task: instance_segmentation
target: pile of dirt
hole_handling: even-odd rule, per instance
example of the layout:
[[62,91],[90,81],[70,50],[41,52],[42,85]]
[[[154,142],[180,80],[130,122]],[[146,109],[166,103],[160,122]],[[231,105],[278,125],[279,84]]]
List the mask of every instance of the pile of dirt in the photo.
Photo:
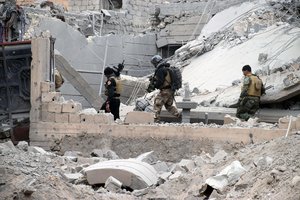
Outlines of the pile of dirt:
[[[124,189],[117,192],[111,191],[104,187],[88,185],[83,173],[83,169],[93,164],[111,159],[118,159],[118,156],[111,151],[106,155],[115,155],[113,156],[87,157],[83,157],[80,152],[66,152],[64,156],[60,156],[37,147],[28,146],[26,142],[21,142],[16,147],[10,142],[0,143],[0,171],[1,175],[0,184],[0,196],[4,199],[100,199],[209,199],[276,199],[288,199],[292,200],[299,199],[300,195],[300,135],[295,134],[286,138],[284,137],[261,143],[247,145],[238,149],[226,150],[220,150],[213,156],[204,152],[193,156],[188,159],[184,159],[179,162],[174,163],[161,160],[151,161],[153,166],[160,162],[165,164],[162,166],[167,166],[164,172],[158,171],[159,176],[161,177],[159,183],[155,186],[136,191],[131,191]],[[226,167],[238,161],[244,170],[242,174],[235,176],[233,180],[231,172],[221,177],[229,181],[221,188],[216,188],[209,192],[203,193],[203,188],[208,183],[207,179],[216,176]],[[74,178],[68,174],[82,174],[80,178]]]

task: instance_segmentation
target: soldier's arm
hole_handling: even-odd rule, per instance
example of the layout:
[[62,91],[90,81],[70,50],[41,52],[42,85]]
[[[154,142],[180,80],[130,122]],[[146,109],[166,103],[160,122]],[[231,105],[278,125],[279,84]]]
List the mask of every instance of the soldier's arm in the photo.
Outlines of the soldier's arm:
[[17,17],[17,12],[13,12],[12,11],[11,16],[9,20],[8,22],[7,20],[6,27],[11,27],[12,26],[14,22]]
[[245,77],[244,80],[242,90],[240,96],[240,98],[242,98],[246,96],[247,96],[249,87],[251,82],[251,81],[250,77]]
[[114,79],[110,79],[107,81],[107,85],[108,99],[109,101],[113,99],[115,93],[116,83]]

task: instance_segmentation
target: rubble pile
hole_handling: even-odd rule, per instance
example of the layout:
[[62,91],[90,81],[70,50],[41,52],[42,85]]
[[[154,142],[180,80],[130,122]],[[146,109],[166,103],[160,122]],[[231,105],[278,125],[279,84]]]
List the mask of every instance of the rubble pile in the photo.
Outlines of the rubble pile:
[[[178,67],[184,67],[188,65],[192,61],[186,61],[192,58],[197,57],[203,54],[212,50],[217,45],[221,42],[225,42],[227,46],[233,47],[249,40],[257,33],[275,24],[278,26],[285,22],[293,26],[299,26],[299,13],[295,10],[290,10],[291,7],[295,9],[298,7],[294,7],[292,3],[271,1],[270,4],[272,6],[264,6],[258,9],[254,7],[247,12],[242,14],[241,16],[237,16],[232,22],[229,22],[215,32],[208,32],[204,29],[198,39],[190,42],[179,49],[175,53],[174,57],[171,62]],[[214,23],[213,21],[208,23]]]
[[[219,150],[213,155],[203,152],[175,163],[158,160],[151,151],[131,159],[121,159],[113,151],[105,149],[95,149],[89,157],[83,157],[81,152],[75,151],[68,151],[62,156],[47,152],[38,147],[30,146],[25,142],[21,142],[15,147],[11,142],[1,143],[0,148],[0,178],[0,194],[3,199],[60,199],[64,198],[69,199],[194,199],[202,199],[206,198],[213,199],[296,199],[300,196],[300,183],[299,172],[300,166],[300,153],[298,149],[300,142],[300,135],[293,135],[268,142],[253,144],[229,151]],[[120,181],[116,177],[122,178],[118,172],[118,168],[113,167],[114,163],[118,163],[119,167],[134,163],[141,163],[149,169],[151,168],[158,178],[155,184],[140,188],[134,189],[126,186],[126,181]],[[97,177],[108,176],[110,172],[106,171],[101,172],[101,167],[105,166],[114,171],[103,184],[89,184],[96,176],[86,176],[89,170],[99,167]],[[136,182],[132,182],[133,187],[140,187]]]

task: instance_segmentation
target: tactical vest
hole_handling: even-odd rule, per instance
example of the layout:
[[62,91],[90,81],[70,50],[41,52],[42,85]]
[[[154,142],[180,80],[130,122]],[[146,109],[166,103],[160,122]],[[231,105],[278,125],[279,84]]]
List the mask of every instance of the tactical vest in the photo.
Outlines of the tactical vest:
[[248,90],[248,94],[249,96],[253,96],[260,97],[261,95],[262,82],[257,76],[251,75],[249,76],[251,80]]

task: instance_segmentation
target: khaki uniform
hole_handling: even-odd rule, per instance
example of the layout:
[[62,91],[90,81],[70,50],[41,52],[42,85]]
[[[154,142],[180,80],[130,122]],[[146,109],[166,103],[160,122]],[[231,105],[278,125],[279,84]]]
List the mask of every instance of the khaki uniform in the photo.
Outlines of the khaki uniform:
[[256,113],[259,108],[260,99],[261,95],[262,83],[260,79],[256,76],[252,74],[245,76],[244,80],[238,106],[236,116],[241,119],[246,120],[246,121]]

